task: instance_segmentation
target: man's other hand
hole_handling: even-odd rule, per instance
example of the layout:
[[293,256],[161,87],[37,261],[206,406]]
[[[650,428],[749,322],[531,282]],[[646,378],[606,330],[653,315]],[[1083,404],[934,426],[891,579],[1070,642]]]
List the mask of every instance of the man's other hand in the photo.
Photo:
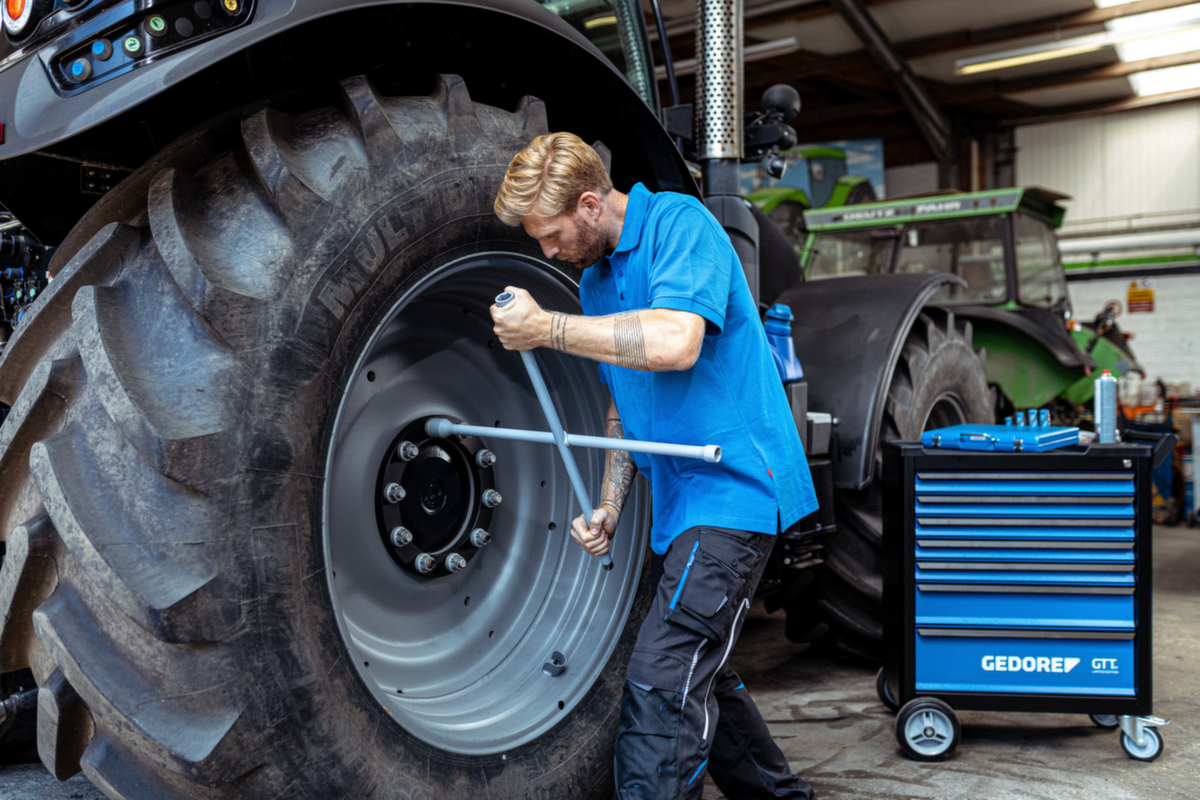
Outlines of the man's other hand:
[[589,523],[582,514],[574,519],[570,533],[583,549],[591,555],[598,557],[608,552],[609,548],[609,543],[615,532],[617,520],[609,509],[603,507],[594,510]]
[[504,290],[514,295],[514,299],[503,308],[493,304],[490,309],[494,324],[494,330],[503,347],[508,350],[524,351],[545,345],[545,336],[549,327],[548,316],[526,290],[508,285]]

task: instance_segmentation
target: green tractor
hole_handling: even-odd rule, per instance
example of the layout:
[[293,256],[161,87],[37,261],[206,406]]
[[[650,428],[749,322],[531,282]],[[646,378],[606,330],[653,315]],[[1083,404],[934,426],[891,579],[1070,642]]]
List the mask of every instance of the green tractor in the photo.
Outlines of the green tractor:
[[998,417],[1006,409],[1050,406],[1054,419],[1073,424],[1092,397],[1092,372],[1107,369],[1117,376],[1140,368],[1114,320],[1121,310],[1115,303],[1104,306],[1090,322],[1074,319],[1054,230],[1061,225],[1065,211],[1058,201],[1065,197],[1042,189],[1028,188],[894,200],[857,208],[807,213],[810,234],[803,255],[803,268],[809,281],[855,274],[906,273],[944,273],[960,278],[962,283],[945,285],[932,301],[953,308],[958,317],[972,321],[975,344],[988,352],[988,381],[998,389]]
[[[806,291],[786,290],[777,301],[790,304],[797,319],[795,342],[809,385],[809,404],[841,418],[836,437],[833,482],[837,494],[837,532],[829,538],[817,599],[838,632],[841,646],[871,656],[879,633],[881,508],[879,457],[884,440],[916,438],[924,430],[979,418],[977,387],[956,388],[955,376],[977,369],[964,354],[937,358],[948,342],[973,347],[984,365],[997,421],[1017,409],[1049,407],[1054,423],[1078,424],[1093,394],[1093,380],[1103,368],[1117,375],[1141,369],[1114,320],[1121,309],[1110,303],[1088,322],[1074,319],[1054,230],[1063,222],[1062,196],[1041,189],[1015,188],[965,194],[944,194],[806,212],[807,237],[801,257]],[[855,292],[865,299],[895,293],[899,285],[935,275],[951,279],[932,290],[907,340],[891,339],[864,315],[846,315],[826,299]],[[848,388],[879,398],[868,417],[847,401]],[[891,359],[881,351],[899,348],[899,359]],[[871,361],[892,366],[881,371]]]
[[847,174],[846,151],[836,147],[819,145],[795,147],[780,153],[787,166],[782,176],[776,179],[769,174],[766,163],[757,164],[747,197],[774,221],[799,250],[805,242],[804,212],[810,209],[833,207],[872,202],[878,198],[869,180],[866,176]]

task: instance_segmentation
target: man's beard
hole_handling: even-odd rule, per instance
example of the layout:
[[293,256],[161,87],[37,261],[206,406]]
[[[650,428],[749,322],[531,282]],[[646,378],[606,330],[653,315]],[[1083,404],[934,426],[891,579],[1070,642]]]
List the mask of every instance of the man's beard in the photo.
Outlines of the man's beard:
[[601,228],[580,216],[578,227],[578,256],[569,260],[571,264],[581,269],[591,266],[599,261],[608,251],[607,240]]

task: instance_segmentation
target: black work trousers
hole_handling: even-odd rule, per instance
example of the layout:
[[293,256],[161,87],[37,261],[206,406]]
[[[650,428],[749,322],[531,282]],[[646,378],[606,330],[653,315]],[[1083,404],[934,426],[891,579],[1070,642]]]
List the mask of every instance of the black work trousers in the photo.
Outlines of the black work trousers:
[[707,770],[726,797],[738,800],[815,797],[811,786],[793,774],[743,684],[727,663],[776,537],[743,531],[709,527],[690,528],[673,541],[664,559],[651,608],[642,626],[626,673],[615,754],[616,791],[618,800],[699,800]]

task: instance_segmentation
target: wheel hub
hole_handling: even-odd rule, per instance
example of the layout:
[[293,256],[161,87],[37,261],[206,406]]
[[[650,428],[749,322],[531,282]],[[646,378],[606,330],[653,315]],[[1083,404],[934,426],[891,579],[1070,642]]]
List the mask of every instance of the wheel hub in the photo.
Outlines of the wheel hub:
[[[404,426],[391,443],[382,459],[375,492],[377,525],[384,546],[400,567],[424,578],[441,577],[463,569],[489,538],[471,534],[480,529],[487,531],[492,519],[492,506],[484,500],[490,490],[494,496],[494,479],[489,460],[480,458],[479,453],[485,450],[484,442],[477,437],[430,438],[425,432],[425,423],[431,417],[423,417]],[[434,566],[428,570],[429,561],[421,555],[431,556]],[[396,535],[398,527],[412,535]]]

